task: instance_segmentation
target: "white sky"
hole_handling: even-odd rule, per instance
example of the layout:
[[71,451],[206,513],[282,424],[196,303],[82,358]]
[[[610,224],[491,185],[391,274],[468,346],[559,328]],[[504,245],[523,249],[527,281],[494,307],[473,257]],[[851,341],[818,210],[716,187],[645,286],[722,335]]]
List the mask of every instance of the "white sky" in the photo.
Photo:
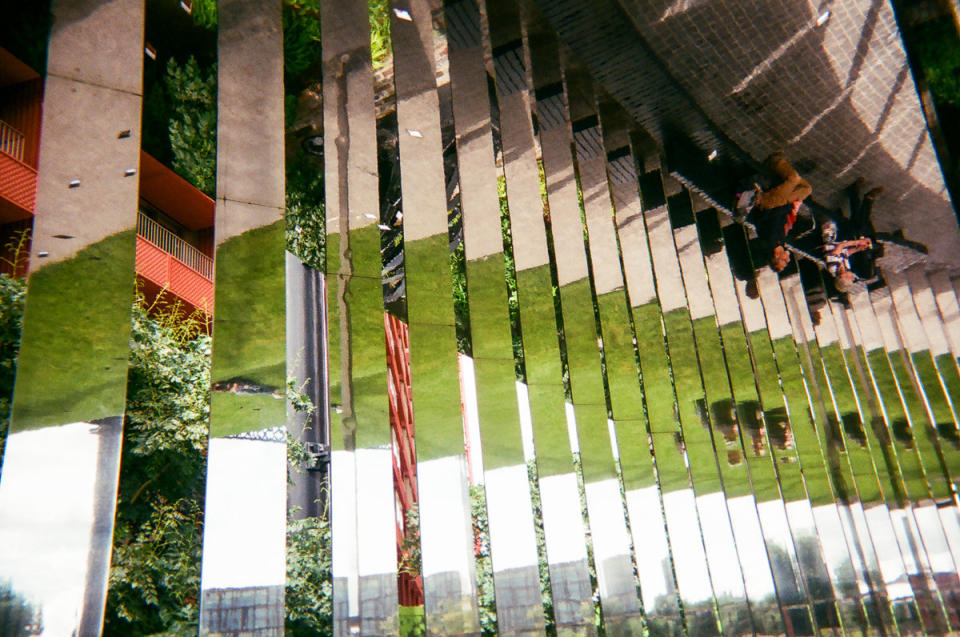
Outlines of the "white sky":
[[0,577],[12,584],[13,590],[43,608],[44,635],[70,635],[78,626],[83,597],[93,516],[99,438],[95,426],[83,422],[11,434],[7,440],[0,494]]

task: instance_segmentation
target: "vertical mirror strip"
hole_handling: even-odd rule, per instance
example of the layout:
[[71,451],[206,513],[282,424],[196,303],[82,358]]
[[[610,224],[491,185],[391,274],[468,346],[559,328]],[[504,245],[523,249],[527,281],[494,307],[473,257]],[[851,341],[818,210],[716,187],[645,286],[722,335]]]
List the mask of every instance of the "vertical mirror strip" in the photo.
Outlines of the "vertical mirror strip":
[[397,631],[397,527],[384,343],[385,325],[381,254],[380,212],[376,121],[369,12],[366,3],[337,0],[321,1],[323,56],[324,161],[325,165],[327,309],[331,446],[331,512],[333,539],[334,634],[375,634]]
[[[541,190],[540,151],[534,134],[532,102],[528,81],[535,71],[530,66],[531,53],[523,46],[524,36],[516,4],[508,2],[487,2],[501,145],[497,150],[502,160],[516,271],[519,322],[522,327],[524,395],[528,395],[539,485],[544,537],[557,632],[595,633],[595,608],[587,593],[592,590],[578,485],[578,477],[566,419],[567,406],[559,336],[563,329],[562,320],[558,324],[554,293],[556,260],[547,233],[549,197]],[[593,536],[594,550],[603,552],[602,534]],[[558,74],[558,55],[554,44],[551,68]],[[611,627],[616,618],[610,614]]]
[[[816,442],[809,437],[812,432],[811,413],[806,402],[794,345],[781,291],[775,274],[770,269],[762,268],[753,272],[752,282],[744,288],[746,300],[741,296],[741,303],[752,304],[756,309],[755,321],[758,326],[765,324],[766,329],[751,330],[750,342],[763,409],[764,425],[777,471],[791,531],[797,551],[799,569],[814,607],[814,620],[822,630],[838,624],[837,611],[811,509],[830,499]],[[759,262],[750,254],[752,268]],[[801,464],[801,450],[805,456],[806,466]]]
[[799,276],[790,276],[781,280],[781,286],[793,329],[818,438],[835,504],[817,506],[814,511],[834,589],[841,595],[844,627],[851,631],[858,628],[869,634],[894,625],[888,609],[881,581],[875,571],[876,555],[871,539],[858,536],[852,521],[852,508],[861,507],[850,466],[843,457],[846,452],[840,432],[836,406],[829,380],[825,373],[816,334]]
[[[849,340],[842,323],[834,322],[833,306],[824,307],[825,318],[818,328],[818,337],[830,343],[821,347],[840,410],[840,425],[845,436],[848,455],[852,466],[859,467],[865,478],[871,467],[862,460],[857,462],[856,457],[869,455],[869,449],[878,447],[886,432],[876,433],[876,417],[867,413],[863,403],[870,402],[869,390],[858,380],[856,353],[846,354],[842,347],[844,340]],[[862,356],[877,387],[885,387],[879,405],[887,415],[887,424],[892,429],[894,444],[901,445],[904,437],[896,434],[898,420],[894,403],[888,401],[897,394],[889,368],[884,351],[880,347],[877,329],[860,329],[860,335],[871,337],[861,341]],[[898,565],[889,555],[879,565],[887,582],[887,590],[893,610],[902,630],[910,630],[917,625],[916,606],[919,599],[914,599],[910,589],[897,582],[906,575],[895,575],[895,571],[904,569],[907,561],[901,560]],[[872,469],[879,481],[871,498],[861,491],[861,501],[876,520],[890,520],[891,511],[887,510],[885,519],[880,513],[896,496],[897,482],[891,483],[890,463],[882,454],[875,458]],[[868,316],[875,322],[871,308],[864,313],[862,301],[869,303],[866,295],[851,295],[852,306],[856,308],[857,324],[864,326]],[[873,527],[879,555],[881,546],[896,547],[887,537],[889,522],[884,521],[884,525]],[[900,474],[912,482],[916,469],[901,462]]]
[[952,354],[955,359],[960,359],[960,305],[948,274],[943,271],[927,274],[950,348]]
[[135,251],[142,96],[144,6],[134,0],[98,5],[57,0],[50,6],[53,18],[44,84],[36,186],[35,217],[18,371],[0,486],[0,569],[11,604],[20,604],[30,615],[25,625],[16,625],[17,614],[5,617],[0,632],[95,635],[101,632],[112,541],[126,390]]
[[[882,402],[875,401],[857,351],[865,349],[862,336],[846,311],[832,301],[828,307],[833,316],[839,346],[847,366],[847,371],[855,400],[859,406],[863,428],[848,430],[848,445],[855,444],[870,451],[886,505],[886,517],[882,516],[879,506],[868,512],[873,514],[872,522],[876,523],[876,534],[892,534],[899,547],[907,583],[913,592],[914,616],[908,618],[906,600],[895,600],[894,609],[901,617],[905,626],[918,621],[923,625],[941,629],[944,620],[930,591],[930,580],[918,570],[925,561],[920,540],[910,525],[905,525],[905,520],[912,518],[912,506],[907,490],[926,487],[923,479],[914,477],[919,470],[914,456],[903,455],[903,463],[897,456],[897,443],[891,443],[891,428],[884,429]],[[905,588],[902,584],[889,589],[892,598],[902,597]],[[894,546],[892,539],[886,539],[888,546]]]
[[[698,399],[703,400],[703,390],[690,327],[690,317],[671,224],[682,204],[676,200],[668,201],[662,182],[650,178],[640,184],[648,245],[632,246],[621,241],[621,248],[626,252],[646,249],[652,262],[659,303],[641,305],[631,299],[637,332],[637,342],[657,465],[671,545],[674,550],[678,583],[688,627],[707,626],[714,612],[711,606],[718,604],[710,585],[724,576],[724,568],[737,579],[738,563],[721,565],[715,556],[705,552],[705,536],[698,513],[695,497],[710,490],[712,482],[717,482],[715,460],[711,468],[705,453],[714,453],[709,439],[698,435],[703,431],[698,422],[696,430],[691,425],[700,418],[696,413]],[[609,115],[604,114],[604,135],[613,142],[615,131]],[[706,484],[700,468],[713,471]],[[627,156],[627,168],[632,169],[635,165],[631,157]],[[626,222],[618,211],[618,225]],[[616,174],[613,169],[617,164],[611,163],[611,180]],[[629,170],[632,180],[636,183],[635,170]],[[717,526],[723,531],[724,515]],[[735,624],[735,611],[729,620]],[[724,624],[724,631],[735,628]],[[737,556],[734,550],[726,559]]]
[[[217,201],[215,226],[217,278],[212,369],[211,421],[201,584],[200,634],[283,634],[284,614],[286,507],[286,371],[283,222],[284,198],[282,39],[280,2],[226,1],[219,2]],[[250,127],[251,120],[259,120],[260,126]],[[259,89],[248,91],[249,81]]]
[[688,301],[694,316],[693,329],[702,370],[706,407],[709,411],[714,449],[724,484],[730,518],[745,579],[746,590],[757,630],[766,633],[782,633],[786,630],[779,606],[775,583],[758,516],[757,503],[760,498],[771,496],[764,491],[764,476],[752,476],[750,469],[750,447],[738,414],[749,414],[739,403],[732,385],[734,369],[727,366],[721,334],[725,328],[729,333],[741,319],[717,213],[699,196],[694,203],[696,230],[702,250],[699,263],[681,256],[685,280],[691,280],[698,264],[710,293],[703,300],[706,304],[694,303],[690,290],[700,288],[696,285],[688,285]]
[[935,361],[937,353],[932,349],[915,306],[911,289],[905,275],[890,273],[886,276],[890,293],[896,313],[897,324],[901,338],[908,353],[919,389],[934,419],[939,436],[940,441],[956,440],[957,418]]
[[[941,386],[955,423],[957,423],[957,410],[960,405],[960,375],[955,357],[951,353],[944,326],[940,318],[931,285],[922,268],[916,265],[907,271],[907,280],[915,308],[921,322],[940,381]],[[960,442],[960,434],[946,426],[942,432],[943,440],[942,446],[956,448]]]
[[[885,408],[885,396],[895,417],[886,417],[911,503],[912,518],[922,538],[930,570],[945,606],[950,624],[956,624],[955,612],[958,583],[956,563],[949,547],[948,530],[955,532],[955,515],[943,516],[936,511],[940,509],[956,511],[952,498],[952,488],[949,481],[950,477],[939,450],[930,446],[929,441],[916,440],[909,427],[909,421],[900,404],[891,400],[897,396],[896,385],[888,381],[889,393],[876,392],[879,404]],[[844,309],[846,322],[857,339],[863,340],[863,330],[859,329],[856,313],[849,309]],[[940,335],[943,357],[941,361],[955,367],[941,330]],[[927,309],[936,315],[935,301],[927,286]],[[879,339],[876,330],[871,340],[876,344]],[[862,360],[864,346],[859,346]],[[918,298],[917,307],[922,307]]]
[[531,441],[522,434],[508,302],[504,253],[504,214],[498,196],[500,187],[496,169],[490,106],[491,78],[484,62],[486,37],[476,0],[455,0],[444,4],[449,48],[450,76],[460,175],[471,176],[460,181],[472,358],[463,360],[476,382],[464,382],[465,402],[476,404],[481,440],[469,442],[482,448],[483,475],[497,611],[498,630],[503,634],[544,629],[535,532],[526,459]]
[[[809,313],[803,296],[799,277],[793,276],[781,281],[782,288],[781,292],[791,313],[791,321],[797,325],[810,324]],[[828,415],[812,404],[810,413],[816,418],[823,418],[820,428],[834,433],[826,436],[838,434],[835,428],[836,418],[835,413],[832,424]],[[822,530],[820,535],[825,554],[831,553],[829,546],[832,537]],[[818,376],[822,374],[822,369],[818,372],[812,369],[807,375],[810,387],[818,384]],[[837,475],[839,468],[836,463],[835,458],[831,458],[829,468],[831,475],[843,480],[842,476]],[[864,549],[859,546],[854,546],[850,553],[850,558],[857,559],[857,556],[862,554]],[[824,449],[829,453],[830,447],[835,441],[831,441],[825,436],[820,436],[824,443]],[[815,339],[814,328],[811,323],[806,329],[811,341]],[[812,347],[816,349],[816,356],[820,359],[820,351],[815,342]],[[883,427],[883,423],[874,419],[874,427]],[[849,497],[845,497],[843,502],[837,503],[842,507],[849,501]],[[805,343],[800,347],[805,350],[809,350],[811,346]],[[872,448],[878,448],[882,441],[877,441]],[[825,382],[823,388],[829,392],[829,387]],[[818,388],[818,393],[822,396],[824,392]],[[800,361],[804,361],[804,356],[801,352]],[[849,540],[857,541],[855,535]],[[841,485],[842,490],[846,489],[846,485]],[[825,480],[827,475],[825,471],[823,475]],[[812,489],[808,478],[808,487]],[[811,491],[811,500],[815,496]],[[838,595],[843,589],[837,589]],[[799,303],[796,297],[799,293]],[[804,465],[805,472],[809,473]],[[803,310],[799,310],[802,304]],[[869,472],[867,479],[869,484]]]
[[[814,604],[815,620],[822,630],[828,627],[840,628],[841,624],[836,597],[823,556],[828,549],[827,542],[832,539],[829,535],[818,533],[814,516],[814,508],[829,507],[833,500],[813,422],[814,410],[810,407],[783,294],[776,276],[771,270],[765,268],[757,273],[758,288],[763,304],[786,413],[785,429],[783,433],[786,450],[793,449],[793,453],[778,453],[778,470],[782,481],[797,480],[803,488],[798,498],[787,503],[788,513],[801,560],[801,569],[806,579],[808,590]],[[784,464],[795,472],[793,476],[788,476]],[[773,431],[774,424],[768,422],[768,433]]]
[[[431,634],[475,634],[480,632],[468,472],[458,378],[457,333],[450,265],[449,218],[460,214],[457,165],[448,76],[437,73],[436,44],[446,44],[440,7],[424,0],[394,1],[390,19],[397,104],[396,139],[401,163],[403,247],[414,419],[417,437],[417,510],[419,516],[426,627]],[[433,34],[436,27],[441,29],[439,39]],[[438,95],[437,78],[443,83]]]
[[629,550],[630,542],[616,480],[615,449],[610,439],[595,322],[583,319],[594,313],[578,190],[571,150],[572,138],[560,63],[560,51],[553,35],[537,32],[538,21],[531,20],[528,25],[536,108],[536,128],[542,157],[544,186],[549,207],[550,225],[556,268],[568,378],[569,392],[565,404],[570,449],[582,473],[600,596],[606,626],[610,629],[617,627],[635,628],[639,624],[637,596]]
[[[602,353],[608,397],[607,414],[615,427],[610,439],[618,460],[634,546],[644,611],[649,630],[657,632],[683,630],[684,626],[679,599],[675,565],[676,553],[671,549],[660,491],[657,487],[657,474],[669,470],[669,476],[677,476],[676,465],[668,464],[661,468],[652,463],[650,435],[652,423],[648,423],[650,380],[644,378],[641,386],[635,350],[634,320],[628,303],[607,175],[606,156],[592,81],[583,71],[568,62],[564,69],[573,138],[576,174],[582,195],[582,212],[585,223],[598,325],[597,336]],[[576,405],[577,390],[574,384],[574,401]]]
[[[939,516],[930,517],[931,498],[944,491],[945,481],[939,469],[931,472],[930,457],[925,458],[921,450],[925,445],[911,433],[910,418],[896,401],[897,388],[886,364],[876,354],[880,346],[880,328],[863,329],[862,325],[877,324],[871,313],[842,308],[834,305],[832,309],[841,337],[850,353],[847,358],[856,373],[854,380],[872,413],[871,419],[881,427],[886,420],[886,430],[880,430],[876,424],[868,431],[869,445],[886,447],[887,463],[892,482],[890,489],[897,501],[891,503],[892,522],[901,539],[901,549],[923,622],[935,626],[942,624],[941,610],[936,609],[939,586],[933,573],[938,561],[950,563],[949,570],[956,572],[939,520],[933,527],[929,524]],[[863,305],[863,299],[854,299],[853,308]],[[941,584],[948,584],[951,578],[942,578]]]
[[[746,289],[753,278],[753,269],[742,228],[727,224],[723,227],[724,253],[730,263],[709,267],[711,286],[722,286],[728,293],[717,297],[717,287],[713,287],[727,367],[731,380],[743,445],[757,500],[757,510],[788,633],[792,630],[813,630],[811,612],[801,578],[795,543],[784,502],[794,501],[800,485],[792,481],[781,487],[767,431],[767,421],[779,429],[786,420],[781,398],[778,387],[772,389],[769,384],[777,382],[777,373],[769,354],[762,355],[764,344],[768,353],[770,346],[759,295]],[[761,402],[760,381],[765,374],[763,381],[772,404]],[[786,436],[776,444],[786,448]]]

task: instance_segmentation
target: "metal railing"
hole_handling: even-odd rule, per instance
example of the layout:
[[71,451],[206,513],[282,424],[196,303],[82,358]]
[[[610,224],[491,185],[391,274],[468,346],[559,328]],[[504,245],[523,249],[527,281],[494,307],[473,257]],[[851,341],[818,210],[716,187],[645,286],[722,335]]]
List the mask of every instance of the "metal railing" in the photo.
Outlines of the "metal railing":
[[137,234],[180,261],[206,278],[212,281],[213,277],[213,259],[185,241],[172,232],[141,212],[138,215]]
[[0,120],[0,151],[9,155],[18,161],[22,162],[24,153],[25,143],[25,135],[4,121]]

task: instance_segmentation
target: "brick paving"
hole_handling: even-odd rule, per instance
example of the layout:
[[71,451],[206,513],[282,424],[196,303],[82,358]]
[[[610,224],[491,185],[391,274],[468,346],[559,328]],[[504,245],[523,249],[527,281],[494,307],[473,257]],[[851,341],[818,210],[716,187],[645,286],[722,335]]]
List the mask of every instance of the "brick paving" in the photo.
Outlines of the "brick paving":
[[[875,205],[874,220],[880,230],[903,227],[907,236],[929,245],[928,268],[960,273],[960,232],[929,135],[890,3],[883,0],[824,1],[819,3],[776,0],[757,2],[713,0],[562,0],[537,3],[560,35],[597,79],[660,143],[675,128],[707,152],[713,148],[734,156],[742,152],[758,162],[772,150],[782,147],[814,187],[814,199],[825,206],[841,206],[843,188],[859,176],[887,188]],[[816,20],[826,8],[832,14],[822,26]]]

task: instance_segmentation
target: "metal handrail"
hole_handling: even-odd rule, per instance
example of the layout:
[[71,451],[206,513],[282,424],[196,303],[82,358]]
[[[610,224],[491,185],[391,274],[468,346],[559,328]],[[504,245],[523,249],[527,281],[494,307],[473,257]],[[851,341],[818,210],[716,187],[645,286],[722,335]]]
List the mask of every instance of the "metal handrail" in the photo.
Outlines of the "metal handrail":
[[0,151],[9,155],[18,161],[22,162],[24,153],[25,143],[26,136],[22,133],[4,121],[0,119]]
[[209,280],[213,281],[213,259],[185,241],[172,232],[141,212],[138,215],[137,234],[183,263]]

